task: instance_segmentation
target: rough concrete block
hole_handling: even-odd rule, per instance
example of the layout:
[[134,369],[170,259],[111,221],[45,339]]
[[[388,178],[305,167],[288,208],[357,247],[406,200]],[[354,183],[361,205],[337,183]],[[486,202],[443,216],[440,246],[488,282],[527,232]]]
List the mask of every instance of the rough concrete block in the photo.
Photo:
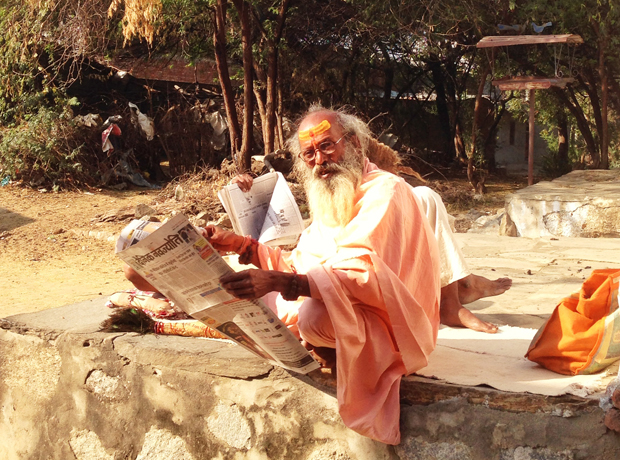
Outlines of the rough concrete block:
[[100,369],[94,369],[89,375],[86,380],[86,388],[94,394],[109,399],[114,399],[118,396],[117,392],[121,385],[119,377],[113,377],[108,375]]
[[493,444],[495,447],[504,448],[523,442],[526,433],[523,425],[519,423],[513,424],[497,423],[493,432]]
[[209,431],[217,438],[228,445],[237,449],[249,449],[251,445],[252,432],[247,420],[235,405],[218,404],[213,410],[211,414],[206,421]]
[[400,458],[411,460],[426,460],[430,459],[437,460],[473,460],[474,458],[469,447],[461,442],[428,442],[419,436],[418,438],[410,438],[403,442],[395,449]]
[[550,182],[543,181],[518,191],[506,198],[506,209],[517,229],[518,236],[533,238],[548,236],[583,237],[620,237],[620,170],[591,170],[587,171],[574,171]]
[[72,451],[75,456],[76,460],[114,460],[114,455],[107,452],[96,433],[88,430],[79,430],[73,429],[71,432],[71,436],[69,443]]
[[195,460],[188,450],[185,441],[181,438],[172,434],[167,430],[151,427],[144,437],[144,443],[141,450],[136,459],[137,460]]
[[546,448],[541,448],[521,447],[522,446],[502,452],[500,460],[573,460],[575,457],[571,451],[562,451],[556,452]]

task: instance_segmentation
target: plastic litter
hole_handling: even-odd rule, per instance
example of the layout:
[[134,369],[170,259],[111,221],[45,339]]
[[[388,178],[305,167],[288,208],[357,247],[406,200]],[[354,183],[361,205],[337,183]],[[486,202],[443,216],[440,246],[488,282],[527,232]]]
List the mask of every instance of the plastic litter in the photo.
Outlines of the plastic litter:
[[614,407],[611,398],[613,394],[616,390],[620,388],[620,370],[619,368],[618,376],[613,380],[609,383],[604,394],[601,398],[598,406],[606,412]]
[[137,127],[139,126],[146,137],[149,142],[154,138],[155,132],[155,128],[153,120],[144,114],[140,112],[138,106],[130,102],[129,104],[131,115],[131,121],[133,125]]

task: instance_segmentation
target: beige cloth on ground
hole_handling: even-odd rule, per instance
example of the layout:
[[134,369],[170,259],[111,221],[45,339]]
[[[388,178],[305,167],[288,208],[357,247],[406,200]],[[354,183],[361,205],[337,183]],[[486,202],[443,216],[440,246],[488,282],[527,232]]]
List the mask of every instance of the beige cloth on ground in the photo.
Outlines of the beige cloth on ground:
[[448,214],[441,198],[438,194],[428,187],[424,186],[419,186],[410,188],[422,205],[425,214],[437,240],[440,254],[441,276],[441,287],[444,287],[458,280],[466,277],[471,273],[468,268],[463,255],[457,242],[453,234],[454,230],[452,222],[453,218]]

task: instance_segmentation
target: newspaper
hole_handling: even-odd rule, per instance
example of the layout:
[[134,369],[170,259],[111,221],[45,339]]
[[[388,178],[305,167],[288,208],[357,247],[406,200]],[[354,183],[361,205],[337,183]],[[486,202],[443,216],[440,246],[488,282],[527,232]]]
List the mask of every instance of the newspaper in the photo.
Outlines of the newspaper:
[[[297,339],[279,319],[276,314],[259,299],[250,301],[237,299],[226,292],[219,283],[219,278],[233,271],[220,255],[183,215],[178,215],[150,233],[153,228],[149,222],[134,220],[122,232],[117,246],[120,251],[117,255],[161,292],[192,317],[221,332],[232,340],[255,354],[289,370],[305,374],[320,366]],[[141,240],[137,235],[144,236],[145,232],[150,234]]]
[[250,235],[262,243],[272,246],[294,244],[304,229],[303,220],[295,200],[284,178],[281,173],[275,172],[255,178],[250,192],[243,192],[237,184],[225,186],[218,192],[218,196],[231,220],[235,233],[242,235]]

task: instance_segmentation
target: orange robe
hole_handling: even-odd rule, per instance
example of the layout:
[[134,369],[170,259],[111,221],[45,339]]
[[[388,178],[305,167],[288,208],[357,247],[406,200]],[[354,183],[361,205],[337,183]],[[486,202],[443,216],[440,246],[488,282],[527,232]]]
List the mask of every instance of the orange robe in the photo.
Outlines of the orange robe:
[[[362,183],[355,195],[355,216],[344,228],[333,229],[315,222],[304,231],[295,250],[288,254],[261,244],[259,254],[262,268],[307,274],[310,284],[312,301],[321,300],[324,304],[333,325],[337,358],[337,393],[340,415],[347,426],[361,434],[388,444],[398,444],[400,440],[399,420],[400,414],[399,388],[402,375],[410,374],[427,365],[429,355],[435,347],[439,323],[440,277],[439,257],[436,240],[419,203],[403,180],[366,162]],[[286,324],[295,330],[299,308],[303,308],[304,298],[294,302],[285,302],[279,295],[276,301],[277,313]]]

